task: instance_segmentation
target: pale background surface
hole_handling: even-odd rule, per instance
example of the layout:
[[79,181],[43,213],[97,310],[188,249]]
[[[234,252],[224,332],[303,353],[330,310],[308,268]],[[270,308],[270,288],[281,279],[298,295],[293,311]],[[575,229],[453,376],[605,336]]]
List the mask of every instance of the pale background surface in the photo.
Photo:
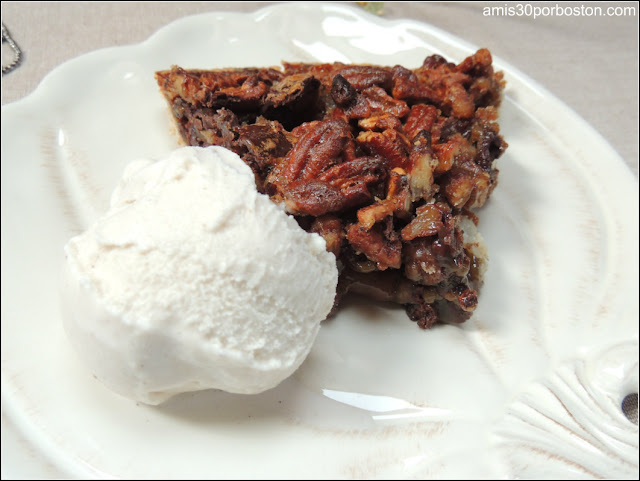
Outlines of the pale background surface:
[[[638,175],[638,16],[640,9],[637,2],[520,2],[385,2],[383,17],[390,19],[408,18],[431,24],[480,47],[488,47],[493,55],[521,70],[546,88],[573,109],[607,139],[630,168],[630,175]],[[274,2],[18,2],[2,1],[2,21],[24,53],[22,63],[16,70],[2,77],[2,105],[19,100],[33,91],[46,74],[66,60],[96,49],[141,42],[161,27],[180,17],[208,11],[232,11],[251,12]],[[45,460],[40,459],[12,430],[2,415],[2,478],[57,478],[61,475]],[[553,6],[557,5],[577,7],[632,7],[636,14],[624,16],[549,16],[534,18],[530,16],[484,16],[483,11],[488,6]],[[2,64],[8,64],[12,55],[7,45],[2,44]]]

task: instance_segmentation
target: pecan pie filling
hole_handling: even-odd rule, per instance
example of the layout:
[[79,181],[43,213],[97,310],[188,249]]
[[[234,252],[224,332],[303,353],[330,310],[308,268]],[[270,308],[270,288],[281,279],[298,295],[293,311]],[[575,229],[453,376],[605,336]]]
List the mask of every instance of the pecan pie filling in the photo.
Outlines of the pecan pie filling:
[[187,70],[176,66],[156,73],[156,79],[170,106],[183,140],[193,146],[219,145],[236,152],[253,171],[259,191],[281,205],[306,230],[324,237],[329,251],[336,255],[341,274],[335,306],[348,291],[404,305],[409,318],[425,329],[439,322],[462,322],[469,318],[477,305],[487,260],[481,237],[476,232],[476,211],[486,203],[498,181],[496,161],[507,147],[496,122],[504,84],[502,73],[494,71],[490,51],[483,48],[456,65],[437,55],[428,56],[420,67],[414,69],[368,65],[283,63],[282,68],[236,68],[213,70]]

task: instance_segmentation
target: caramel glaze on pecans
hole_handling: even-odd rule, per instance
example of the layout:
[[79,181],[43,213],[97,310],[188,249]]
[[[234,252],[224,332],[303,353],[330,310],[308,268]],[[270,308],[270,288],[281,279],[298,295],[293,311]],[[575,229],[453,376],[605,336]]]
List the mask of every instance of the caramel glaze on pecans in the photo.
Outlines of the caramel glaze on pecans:
[[177,67],[156,73],[157,83],[169,103],[185,143],[196,146],[220,145],[237,153],[253,170],[258,188],[294,216],[304,229],[324,236],[329,251],[335,254],[341,273],[335,306],[348,291],[404,305],[409,317],[422,328],[429,328],[438,322],[464,322],[477,306],[484,261],[464,238],[460,222],[467,217],[477,224],[474,210],[483,206],[497,184],[498,172],[494,164],[508,146],[500,134],[496,116],[504,84],[502,72],[494,72],[490,51],[483,48],[456,65],[437,55],[429,55],[417,69],[368,65],[283,63],[283,68],[244,68],[217,70],[187,70]]

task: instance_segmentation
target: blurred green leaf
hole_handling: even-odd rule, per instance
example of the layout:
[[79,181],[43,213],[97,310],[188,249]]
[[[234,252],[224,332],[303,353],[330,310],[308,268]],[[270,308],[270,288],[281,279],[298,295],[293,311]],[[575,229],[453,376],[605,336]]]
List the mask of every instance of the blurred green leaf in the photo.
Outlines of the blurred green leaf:
[[362,8],[371,13],[378,15],[382,15],[384,12],[384,2],[357,2]]

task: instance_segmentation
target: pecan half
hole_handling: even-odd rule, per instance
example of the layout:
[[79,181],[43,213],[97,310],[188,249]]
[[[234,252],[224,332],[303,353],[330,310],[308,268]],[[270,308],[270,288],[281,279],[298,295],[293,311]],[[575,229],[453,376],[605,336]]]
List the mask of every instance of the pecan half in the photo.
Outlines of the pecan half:
[[379,157],[355,157],[355,148],[349,124],[340,119],[330,119],[309,124],[297,131],[301,136],[280,164],[270,175],[268,181],[274,188],[278,197],[284,201],[287,212],[298,215],[312,215],[317,216],[363,205],[371,199],[373,187],[382,183],[386,178],[385,162]]

